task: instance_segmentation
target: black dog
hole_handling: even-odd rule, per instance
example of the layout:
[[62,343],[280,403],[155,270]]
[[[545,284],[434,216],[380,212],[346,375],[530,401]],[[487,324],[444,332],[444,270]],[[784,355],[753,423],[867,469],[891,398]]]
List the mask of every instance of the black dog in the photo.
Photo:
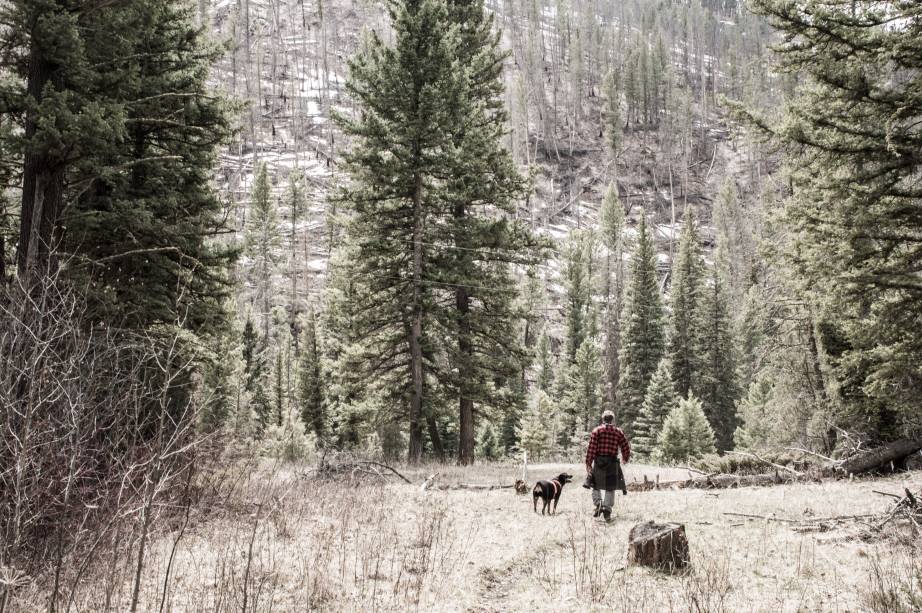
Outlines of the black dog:
[[[533,492],[533,503],[534,511],[537,512],[537,501],[539,497],[543,499],[542,516],[547,508],[549,514],[555,514],[558,502],[564,485],[572,481],[573,476],[565,473],[561,473],[555,479],[538,481],[534,487]],[[549,509],[552,501],[553,507]]]

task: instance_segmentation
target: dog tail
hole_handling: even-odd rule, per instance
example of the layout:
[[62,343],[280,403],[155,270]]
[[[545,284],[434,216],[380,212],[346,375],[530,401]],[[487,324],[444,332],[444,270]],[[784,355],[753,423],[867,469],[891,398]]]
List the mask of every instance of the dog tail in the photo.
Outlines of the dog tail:
[[536,483],[533,489],[533,495],[541,495],[543,492],[543,488],[542,488],[540,483]]

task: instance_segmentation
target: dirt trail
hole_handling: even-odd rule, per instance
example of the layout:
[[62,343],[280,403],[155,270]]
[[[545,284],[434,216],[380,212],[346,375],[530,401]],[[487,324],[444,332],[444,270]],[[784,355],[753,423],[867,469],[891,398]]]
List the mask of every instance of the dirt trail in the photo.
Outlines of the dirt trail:
[[479,586],[476,604],[467,610],[471,613],[496,613],[515,610],[511,604],[506,601],[518,585],[521,578],[548,549],[562,545],[556,542],[543,544],[537,549],[530,552],[526,552],[498,568],[487,566],[482,568],[479,572]]

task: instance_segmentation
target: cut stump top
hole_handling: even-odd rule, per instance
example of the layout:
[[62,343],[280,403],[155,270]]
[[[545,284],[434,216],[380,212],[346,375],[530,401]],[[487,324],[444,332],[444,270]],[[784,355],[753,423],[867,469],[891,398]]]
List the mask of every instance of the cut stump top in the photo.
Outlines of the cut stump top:
[[663,570],[673,571],[687,566],[689,558],[689,549],[684,525],[676,523],[666,523],[660,524],[652,521],[634,525],[629,534],[629,543],[628,560],[630,564],[654,567]]

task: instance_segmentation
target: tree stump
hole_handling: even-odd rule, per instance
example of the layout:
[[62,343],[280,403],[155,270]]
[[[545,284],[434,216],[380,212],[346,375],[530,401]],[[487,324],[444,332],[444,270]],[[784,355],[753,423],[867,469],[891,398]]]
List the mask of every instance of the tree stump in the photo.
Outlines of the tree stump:
[[689,550],[684,525],[674,523],[660,524],[651,521],[635,525],[629,533],[629,545],[628,560],[629,564],[647,566],[669,571],[685,568],[689,560]]

